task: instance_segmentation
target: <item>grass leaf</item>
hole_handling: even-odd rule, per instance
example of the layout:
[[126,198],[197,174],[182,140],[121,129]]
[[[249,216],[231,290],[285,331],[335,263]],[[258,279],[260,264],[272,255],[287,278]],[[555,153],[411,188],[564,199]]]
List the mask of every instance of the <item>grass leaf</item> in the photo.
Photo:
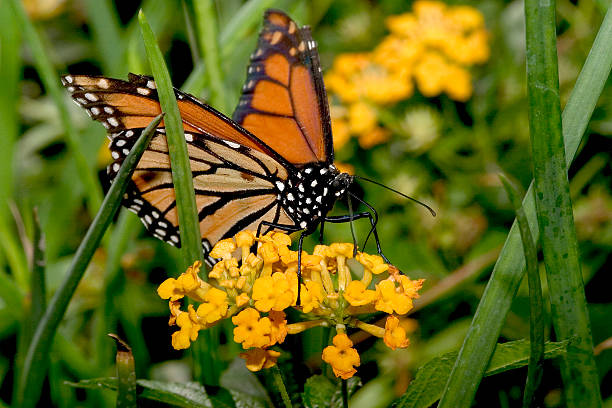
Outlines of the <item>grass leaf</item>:
[[144,13],[140,10],[139,19],[141,30],[151,69],[154,76],[162,110],[166,115],[164,122],[168,146],[177,205],[178,213],[181,243],[185,267],[198,260],[203,261],[202,246],[192,176],[182,122],[168,70],[154,34],[146,19]]
[[209,100],[209,104],[222,113],[227,113],[227,108],[224,95],[226,91],[225,89],[219,51],[218,34],[218,24],[214,4],[212,0],[199,0],[193,2],[196,23],[200,47],[203,54],[203,61],[206,68],[205,73],[210,90]]
[[593,344],[581,270],[581,265],[571,202],[562,130],[557,57],[555,1],[541,2],[537,0],[526,0],[525,5],[526,25],[527,75],[530,127],[534,167],[534,186],[536,210],[551,302],[553,323],[557,338],[561,340],[576,338],[568,352],[562,359],[561,370],[567,407],[587,406],[592,407],[602,406],[598,373],[593,353]]
[[538,267],[537,248],[532,236],[527,218],[521,204],[520,196],[524,196],[515,185],[501,173],[500,178],[515,209],[517,222],[519,227],[526,264],[530,299],[530,353],[527,380],[524,392],[523,407],[527,408],[531,405],[542,376],[542,362],[544,354],[544,344],[545,340],[544,333],[544,309],[540,277]]

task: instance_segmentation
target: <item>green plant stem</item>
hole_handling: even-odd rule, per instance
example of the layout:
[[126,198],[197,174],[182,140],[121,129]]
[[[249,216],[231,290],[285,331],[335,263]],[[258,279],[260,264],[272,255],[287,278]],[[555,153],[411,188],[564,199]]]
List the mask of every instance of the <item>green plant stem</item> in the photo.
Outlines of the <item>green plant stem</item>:
[[37,327],[27,353],[15,396],[15,405],[20,407],[27,408],[35,405],[40,395],[42,385],[45,375],[48,354],[55,333],[64,315],[68,305],[97,247],[120,205],[129,180],[141,156],[147,147],[157,125],[161,122],[163,115],[158,115],[144,131],[124,161],[97,214],[75,254],[67,275],[53,297],[43,317]]
[[542,376],[542,362],[544,358],[544,350],[545,346],[544,341],[544,309],[541,284],[538,267],[537,248],[532,236],[527,218],[521,204],[519,197],[523,195],[519,191],[502,173],[500,178],[515,209],[519,229],[526,263],[530,301],[530,353],[528,367],[528,372],[523,401],[523,407],[527,408],[531,405]]
[[341,388],[342,400],[343,408],[347,408],[349,407],[348,402],[348,387],[347,380],[343,379],[341,381]]
[[285,407],[288,408],[292,408],[292,403],[285,386],[281,371],[276,364],[271,370],[274,378],[274,382],[277,388],[280,393]]
[[210,90],[209,103],[222,113],[227,113],[227,109],[224,96],[225,92],[224,81],[220,59],[219,51],[218,32],[218,27],[214,4],[212,0],[199,0],[193,2],[197,25],[200,48],[203,54],[204,62],[206,69],[207,80]]
[[593,345],[573,216],[562,131],[557,60],[555,1],[525,0],[527,51],[527,75],[530,127],[534,167],[534,186],[536,210],[551,302],[553,324],[558,340],[573,339],[566,356],[562,357],[561,368],[567,407],[587,406],[594,407],[602,405],[599,387],[599,379],[593,353]]
[[[510,231],[479,305],[452,371],[439,405],[440,408],[469,407],[494,349],[506,316],[524,273],[525,261],[518,227],[515,222]],[[567,164],[571,163],[575,156],[580,142],[612,66],[612,54],[609,40],[612,36],[612,7],[607,12],[593,45],[562,115],[563,125],[563,133]],[[523,201],[523,207],[536,242],[539,237],[532,186],[530,186]]]
[[31,50],[34,59],[35,65],[45,89],[53,99],[58,110],[61,122],[66,132],[66,141],[77,166],[78,173],[85,188],[89,213],[94,216],[102,201],[102,191],[94,175],[94,171],[83,151],[79,136],[71,121],[57,74],[45,50],[46,46],[42,44],[43,40],[32,23],[27,16],[20,1],[16,0],[9,0],[9,4],[12,6],[16,19]]

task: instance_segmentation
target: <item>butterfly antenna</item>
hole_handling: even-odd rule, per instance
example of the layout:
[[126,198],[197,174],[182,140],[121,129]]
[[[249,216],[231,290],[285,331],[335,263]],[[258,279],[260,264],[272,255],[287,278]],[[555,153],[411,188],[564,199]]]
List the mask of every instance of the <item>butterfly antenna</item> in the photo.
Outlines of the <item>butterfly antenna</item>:
[[383,184],[374,180],[364,177],[356,175],[353,176],[353,177],[372,183],[389,190],[422,206],[429,210],[429,211],[434,217],[436,216],[436,212],[429,206],[422,202],[403,193],[397,190]]

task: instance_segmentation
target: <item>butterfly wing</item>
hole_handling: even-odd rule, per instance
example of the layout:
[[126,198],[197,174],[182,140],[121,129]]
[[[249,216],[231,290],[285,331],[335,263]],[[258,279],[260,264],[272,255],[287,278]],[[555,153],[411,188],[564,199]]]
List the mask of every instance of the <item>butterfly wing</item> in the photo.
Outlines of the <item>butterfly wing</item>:
[[260,34],[257,49],[252,55],[243,92],[233,116],[234,120],[292,163],[298,166],[314,162],[333,163],[333,149],[329,109],[315,43],[308,27],[299,28],[293,20],[281,11],[268,10],[265,15],[263,28]]
[[[180,93],[187,102],[179,105],[183,119],[196,197],[203,247],[206,257],[215,243],[244,229],[257,229],[262,221],[291,226],[296,225],[277,201],[277,182],[286,180],[289,175],[285,165],[266,152],[269,148],[218,112],[185,94]],[[66,76],[62,80],[76,102],[87,110],[90,115],[108,128],[111,141],[109,146],[114,162],[107,168],[111,181],[115,178],[122,163],[143,129],[160,110],[154,86],[146,77],[132,76],[130,82],[98,77],[78,76]],[[138,215],[149,232],[158,238],[176,246],[180,246],[178,216],[165,131],[162,123],[139,162],[124,196],[124,205]],[[209,264],[215,263],[213,259],[207,258]],[[194,112],[185,112],[185,106]],[[196,115],[198,120],[189,120]],[[144,87],[150,91],[145,95]],[[200,116],[207,118],[206,122]]]
[[[100,77],[81,75],[67,75],[61,78],[63,85],[67,88],[76,104],[84,108],[92,119],[99,121],[108,131],[110,135],[126,129],[136,129],[146,127],[161,111],[155,83],[151,77],[129,74],[129,81]],[[256,137],[238,126],[233,121],[211,107],[203,103],[196,98],[175,88],[175,93],[185,131],[213,135],[265,153],[286,164],[285,160]],[[163,120],[159,128],[165,127]]]

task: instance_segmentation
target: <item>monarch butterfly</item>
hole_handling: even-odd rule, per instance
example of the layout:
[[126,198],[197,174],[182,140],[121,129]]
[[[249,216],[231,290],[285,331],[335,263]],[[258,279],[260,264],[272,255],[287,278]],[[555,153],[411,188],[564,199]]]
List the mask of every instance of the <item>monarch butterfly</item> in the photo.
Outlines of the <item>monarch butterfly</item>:
[[[232,120],[192,96],[174,89],[183,122],[196,195],[204,255],[209,266],[216,262],[208,254],[215,243],[247,228],[264,232],[275,229],[290,232],[301,231],[297,252],[300,257],[303,238],[325,222],[345,222],[359,218],[369,218],[378,244],[375,225],[378,217],[367,212],[343,216],[327,216],[336,200],[348,192],[354,177],[335,168],[329,108],[315,43],[308,27],[300,27],[282,11],[267,10],[256,51],[252,54],[245,84]],[[81,75],[62,76],[62,82],[76,103],[108,130],[109,146],[114,161],[107,169],[110,179],[114,178],[138,136],[152,119],[161,112],[155,82],[149,77],[129,74],[128,81]],[[138,215],[149,232],[158,238],[178,247],[180,243],[178,218],[165,133],[162,122],[135,170],[122,203]]]

